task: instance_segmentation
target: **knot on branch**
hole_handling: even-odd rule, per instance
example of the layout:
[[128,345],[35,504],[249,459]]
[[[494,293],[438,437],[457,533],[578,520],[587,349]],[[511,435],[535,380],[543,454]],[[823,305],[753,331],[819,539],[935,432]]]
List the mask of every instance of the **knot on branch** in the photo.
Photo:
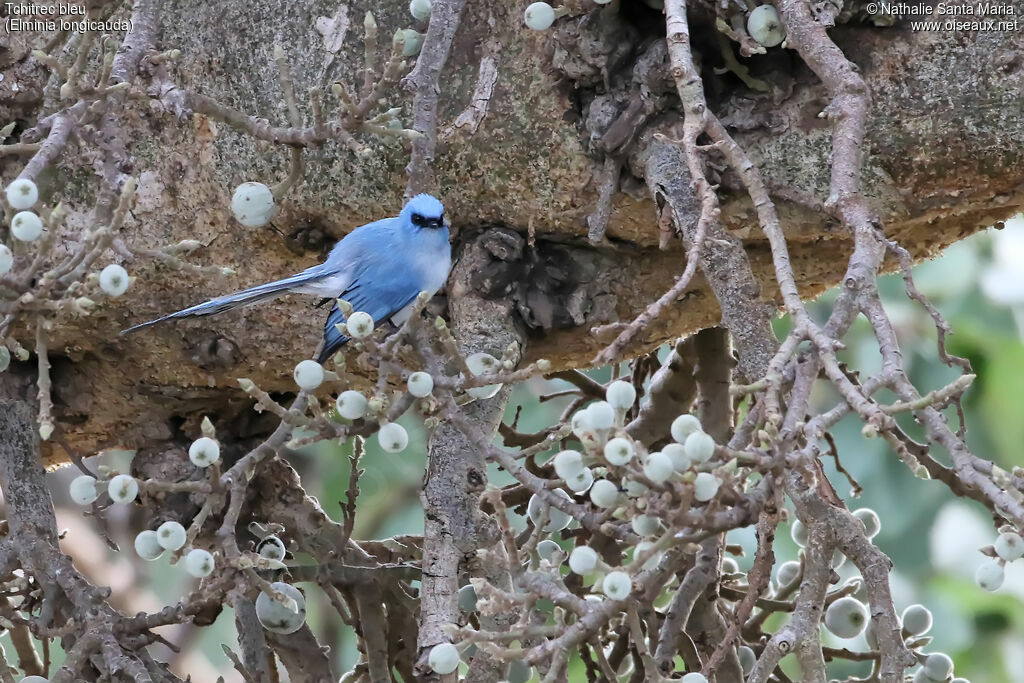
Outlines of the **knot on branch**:
[[482,298],[491,300],[506,299],[513,303],[516,311],[528,328],[547,330],[574,327],[610,319],[614,309],[614,297],[604,291],[608,283],[603,283],[595,276],[610,265],[611,257],[594,250],[574,248],[539,240],[532,246],[527,245],[523,237],[511,230],[495,229],[482,239],[486,260],[475,268],[470,278],[470,286]]
[[197,366],[205,370],[231,367],[238,363],[242,357],[241,349],[235,342],[211,331],[198,335],[189,345],[187,352],[188,358]]

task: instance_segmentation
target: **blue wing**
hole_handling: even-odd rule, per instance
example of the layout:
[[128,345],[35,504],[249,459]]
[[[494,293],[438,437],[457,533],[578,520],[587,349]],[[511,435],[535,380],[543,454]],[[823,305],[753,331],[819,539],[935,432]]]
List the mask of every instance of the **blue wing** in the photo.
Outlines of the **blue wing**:
[[[339,298],[349,302],[355,311],[365,312],[372,317],[377,327],[385,323],[394,315],[415,301],[419,293],[418,289],[400,285],[389,287],[375,286],[371,283],[361,283],[357,282],[343,292]],[[318,357],[318,362],[323,363],[333,356],[335,352],[349,340],[336,326],[346,321],[335,300],[325,324],[323,349]]]

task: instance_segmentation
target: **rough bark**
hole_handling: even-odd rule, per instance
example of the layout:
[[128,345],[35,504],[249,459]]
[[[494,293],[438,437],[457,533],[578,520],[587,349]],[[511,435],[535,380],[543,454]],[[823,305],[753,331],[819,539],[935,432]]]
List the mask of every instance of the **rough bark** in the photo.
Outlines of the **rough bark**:
[[[461,574],[478,564],[475,551],[493,545],[498,539],[497,527],[480,512],[479,498],[487,484],[485,455],[458,426],[446,421],[432,434],[422,499],[426,511],[422,580],[423,585],[418,644],[421,653],[450,638],[440,629],[461,620],[456,598]],[[465,356],[482,351],[500,359],[511,346],[513,363],[521,357],[525,349],[525,336],[511,313],[511,303],[503,300],[487,300],[480,297],[473,285],[474,280],[494,262],[512,258],[522,249],[524,240],[514,233],[496,230],[487,232],[467,244],[453,270],[450,299],[453,328],[461,351]],[[510,387],[503,387],[494,397],[477,401],[465,408],[466,415],[484,434],[493,435],[503,415]],[[497,680],[505,666],[498,664],[499,675],[486,680]],[[425,679],[430,681],[429,669],[423,668]],[[478,659],[487,659],[483,652]]]
[[[138,197],[120,238],[132,247],[157,248],[188,238],[204,243],[192,261],[233,267],[238,274],[224,277],[169,269],[143,257],[125,265],[137,279],[125,297],[102,302],[92,317],[60,321],[51,338],[57,416],[69,445],[83,452],[110,445],[141,446],[173,439],[181,417],[187,426],[203,412],[225,419],[247,408],[234,389],[237,376],[248,376],[268,390],[291,390],[290,368],[316,345],[324,315],[303,303],[278,303],[117,339],[118,329],[219,293],[289,274],[314,263],[335,240],[360,223],[396,212],[401,201],[409,152],[398,142],[367,141],[373,153],[362,159],[336,141],[304,151],[308,175],[285,201],[272,229],[245,229],[230,217],[228,200],[235,185],[244,180],[277,181],[287,170],[288,152],[199,115],[178,117],[170,108],[128,99],[124,115],[129,149],[124,171],[139,178]],[[655,130],[672,134],[679,119],[678,106],[668,101],[646,130],[628,132],[621,191],[614,195],[604,244],[596,246],[585,240],[605,165],[597,140],[621,133],[614,123],[638,91],[659,79],[659,66],[635,76],[646,50],[613,51],[609,45],[648,46],[645,21],[599,22],[594,15],[561,20],[551,33],[525,30],[518,4],[468,5],[442,80],[434,176],[461,243],[468,229],[497,224],[533,237],[500,295],[516,300],[516,313],[531,327],[529,358],[548,357],[556,368],[585,365],[607,341],[590,334],[596,324],[630,319],[666,289],[683,269],[683,248],[673,241],[662,251],[657,207],[642,186]],[[920,258],[1020,210],[1024,177],[1021,49],[1024,36],[1012,32],[930,33],[849,23],[831,31],[870,86],[873,102],[863,183],[891,235]],[[274,41],[285,46],[298,92],[339,79],[352,80],[362,59],[358,28],[367,4],[258,2],[168,3],[157,47],[183,50],[170,80],[283,126],[287,120],[271,55]],[[727,81],[713,103],[775,189],[802,295],[812,296],[839,279],[852,245],[847,233],[814,207],[827,194],[831,127],[818,116],[829,100],[825,89],[791,52],[779,51],[752,62],[755,74],[777,85],[777,95],[758,95]],[[0,121],[17,120],[26,128],[56,108],[55,83],[27,52],[47,36],[11,35],[0,55]],[[45,198],[63,201],[71,212],[68,233],[58,236],[73,251],[97,191],[86,152],[71,153],[41,182]],[[629,350],[630,354],[719,321],[720,311],[709,285],[698,277],[680,305],[671,307]],[[768,303],[778,302],[767,245],[758,231],[749,199],[725,199],[722,219],[731,239],[742,239],[759,290]],[[382,37],[409,23],[405,0],[372,3]],[[23,161],[4,155],[0,169],[6,179]],[[388,99],[408,112],[408,94],[397,89]],[[608,74],[612,104],[603,98],[602,69]],[[45,453],[51,464],[67,457],[58,449]],[[719,180],[726,190],[739,184],[727,174]]]

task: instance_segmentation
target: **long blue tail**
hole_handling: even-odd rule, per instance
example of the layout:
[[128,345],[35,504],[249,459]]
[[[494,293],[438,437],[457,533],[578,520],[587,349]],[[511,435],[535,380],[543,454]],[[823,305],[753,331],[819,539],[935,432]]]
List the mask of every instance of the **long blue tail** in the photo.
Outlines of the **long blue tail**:
[[131,327],[121,331],[119,335],[125,335],[162,322],[193,317],[212,315],[279,296],[302,286],[325,278],[330,274],[316,268],[312,268],[299,274],[277,281],[260,285],[241,291],[213,299],[185,309]]

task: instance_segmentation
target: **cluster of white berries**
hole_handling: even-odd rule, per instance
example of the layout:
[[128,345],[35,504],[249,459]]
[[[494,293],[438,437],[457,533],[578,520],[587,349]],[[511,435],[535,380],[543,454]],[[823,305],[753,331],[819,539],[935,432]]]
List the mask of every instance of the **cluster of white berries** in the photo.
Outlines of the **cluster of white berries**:
[[[381,402],[377,399],[370,400],[360,391],[349,389],[339,393],[335,401],[335,408],[339,417],[349,420],[363,419],[370,412],[379,413]],[[377,432],[378,441],[383,450],[395,453],[404,451],[410,442],[408,432],[401,424],[386,421]],[[297,385],[303,390],[312,391],[319,387],[328,376],[323,367],[313,360],[303,360],[295,366],[293,376]],[[425,398],[433,394],[434,378],[427,372],[418,371],[410,374],[407,381],[408,392],[415,398]],[[347,334],[355,339],[364,338],[374,330],[374,321],[367,313],[352,312],[345,324]],[[498,361],[487,354],[475,354],[466,360],[471,368],[483,373],[493,370]],[[481,397],[488,397],[498,390],[489,386],[468,390],[468,393]]]
[[[42,233],[43,225],[39,216],[31,210],[38,200],[39,196],[38,187],[31,179],[16,179],[7,186],[5,193],[7,201],[11,208],[19,212],[14,215],[11,224],[11,234],[20,241],[29,242],[36,240]],[[0,273],[7,271],[0,268]]]
[[[878,645],[867,606],[855,597],[847,595],[836,599],[827,606],[823,619],[825,628],[835,636],[845,639],[855,638],[863,633],[869,646],[877,649]],[[912,678],[915,683],[947,682],[952,683],[969,683],[964,679],[951,679],[953,668],[952,658],[943,653],[919,654],[922,665]],[[933,618],[931,613],[924,605],[914,604],[906,608],[900,617],[902,637],[915,649],[922,647],[926,640],[915,644],[910,641],[925,635],[932,628]],[[776,576],[776,583],[780,589],[792,590],[801,576],[801,561],[788,561],[779,566]],[[863,525],[866,537],[870,539],[879,533],[881,526],[877,513],[869,508],[861,508],[852,513]],[[797,519],[791,527],[791,536],[797,545],[803,547],[809,542],[807,528]],[[845,558],[837,551],[831,562],[833,568],[840,566]],[[859,577],[850,581],[860,581]]]
[[951,678],[954,671],[954,662],[946,653],[931,653],[925,656],[920,668],[915,673],[912,679],[913,683],[969,683],[965,678]]
[[[143,560],[152,561],[161,557],[165,551],[175,552],[184,547],[187,541],[187,532],[181,524],[175,521],[166,521],[155,530],[144,530],[135,537],[134,546],[136,552]],[[215,561],[213,556],[209,551],[199,548],[193,548],[186,553],[182,561],[182,565],[188,574],[197,578],[203,578],[212,573],[215,567]]]
[[991,549],[995,556],[987,560],[978,567],[975,573],[975,580],[980,587],[987,591],[997,591],[1002,585],[1005,578],[1005,565],[1009,562],[1013,562],[1024,556],[1024,539],[1017,533],[1011,530],[1004,530],[997,538]]
[[706,502],[714,498],[723,482],[712,472],[692,470],[708,463],[715,454],[715,441],[702,430],[701,422],[693,415],[680,415],[671,426],[673,442],[657,452],[647,453],[642,444],[633,440],[624,429],[625,417],[637,400],[637,389],[628,381],[616,380],[606,387],[605,400],[593,402],[573,415],[571,422],[572,431],[582,446],[581,450],[567,449],[554,454],[550,462],[556,476],[563,481],[565,487],[541,491],[530,497],[526,511],[534,526],[545,532],[559,532],[572,522],[572,516],[561,509],[554,496],[572,504],[571,494],[586,495],[595,508],[611,511],[614,517],[629,518],[633,531],[642,538],[633,549],[633,562],[621,569],[609,566],[595,549],[586,545],[575,546],[567,556],[559,544],[549,538],[539,541],[536,549],[539,557],[554,567],[567,560],[569,570],[574,574],[591,577],[594,590],[613,600],[626,599],[632,592],[633,573],[657,567],[664,553],[657,551],[652,540],[662,529],[659,517],[635,506],[634,500],[642,496],[649,484],[662,485],[672,480],[689,488],[696,502]]
[[134,546],[138,555],[144,559],[150,561],[158,559],[165,550],[176,551],[182,548],[187,540],[187,532],[181,524],[175,521],[166,521],[155,530],[144,530],[137,535],[134,542]]
[[244,182],[235,189],[231,202],[231,211],[235,218],[245,227],[260,227],[270,222],[277,210],[273,194],[269,187],[262,183],[256,182]]
[[[167,520],[156,529],[147,529],[137,534],[134,540],[135,551],[142,558],[149,561],[157,560],[166,551],[176,552],[182,549],[188,541],[187,531],[178,521]],[[137,499],[140,489],[138,480],[130,475],[121,473],[113,475],[106,483],[107,494],[113,503],[127,504]],[[80,475],[72,480],[69,486],[69,495],[74,502],[81,505],[90,505],[101,496],[103,482],[90,475]],[[189,460],[198,467],[206,468],[220,460],[220,446],[217,440],[209,436],[203,436],[193,442],[188,449]],[[205,549],[194,548],[185,554],[182,565],[187,573],[198,578],[208,576],[215,568],[214,556]],[[284,556],[283,545],[279,556]]]

